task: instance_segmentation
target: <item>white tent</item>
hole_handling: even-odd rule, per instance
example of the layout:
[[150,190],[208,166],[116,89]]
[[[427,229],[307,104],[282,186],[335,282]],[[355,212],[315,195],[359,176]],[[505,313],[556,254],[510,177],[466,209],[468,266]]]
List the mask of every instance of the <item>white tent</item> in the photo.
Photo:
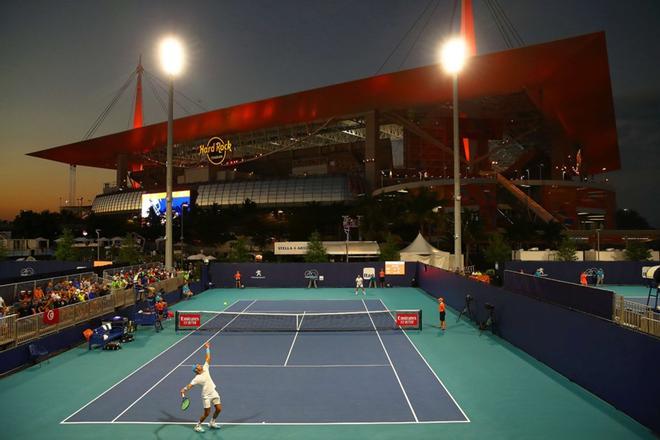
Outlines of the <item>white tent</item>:
[[400,259],[403,261],[417,261],[437,267],[451,270],[452,264],[451,254],[440,250],[434,247],[427,242],[420,232],[413,242],[408,246],[400,251]]

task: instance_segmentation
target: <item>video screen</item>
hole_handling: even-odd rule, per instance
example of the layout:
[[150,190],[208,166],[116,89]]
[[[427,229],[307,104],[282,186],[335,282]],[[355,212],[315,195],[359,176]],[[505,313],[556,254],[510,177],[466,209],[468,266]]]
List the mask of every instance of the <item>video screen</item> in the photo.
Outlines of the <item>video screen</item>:
[[[165,191],[160,193],[143,194],[141,204],[141,217],[146,218],[150,216],[150,211],[154,211],[159,216],[164,216],[166,212],[166,195]],[[190,204],[190,193],[189,189],[184,191],[174,191],[172,194],[172,207],[173,213],[181,214],[182,206],[184,204]]]

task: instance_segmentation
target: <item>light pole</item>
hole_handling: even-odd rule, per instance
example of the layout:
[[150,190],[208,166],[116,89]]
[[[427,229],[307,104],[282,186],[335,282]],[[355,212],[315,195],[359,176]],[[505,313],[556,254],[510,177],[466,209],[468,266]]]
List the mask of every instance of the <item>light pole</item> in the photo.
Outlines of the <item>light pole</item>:
[[100,234],[101,230],[100,229],[96,229],[95,231],[97,236],[97,261],[100,261]]
[[458,109],[458,76],[464,65],[467,51],[465,42],[460,38],[455,37],[447,41],[443,46],[441,56],[442,65],[446,72],[453,76],[453,154],[454,176],[454,244],[455,268],[462,272],[463,269],[462,250],[461,221],[460,165],[459,154],[459,132]]
[[184,212],[186,207],[187,209],[189,205],[187,203],[183,203],[181,206],[180,230],[180,240],[181,262],[181,268],[183,269],[185,261],[184,252]]
[[183,48],[179,41],[173,37],[167,37],[160,43],[160,56],[163,69],[169,78],[167,139],[166,166],[166,229],[165,236],[166,240],[165,251],[165,268],[169,270],[173,270],[173,244],[172,211],[173,162],[173,127],[174,77],[181,72],[183,65]]

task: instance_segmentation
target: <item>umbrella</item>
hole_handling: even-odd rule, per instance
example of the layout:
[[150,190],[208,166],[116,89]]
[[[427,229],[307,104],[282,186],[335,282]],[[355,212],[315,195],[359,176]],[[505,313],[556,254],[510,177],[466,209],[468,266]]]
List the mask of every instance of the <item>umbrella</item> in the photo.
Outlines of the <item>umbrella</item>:
[[216,260],[215,256],[210,255],[206,255],[199,253],[201,254],[196,254],[192,255],[187,258],[188,261],[202,261],[206,260],[207,261],[212,260]]

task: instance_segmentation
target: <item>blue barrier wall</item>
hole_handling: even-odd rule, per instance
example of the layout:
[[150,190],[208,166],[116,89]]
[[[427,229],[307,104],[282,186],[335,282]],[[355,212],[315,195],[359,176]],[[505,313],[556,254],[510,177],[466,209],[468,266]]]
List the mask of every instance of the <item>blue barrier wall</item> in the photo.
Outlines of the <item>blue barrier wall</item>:
[[[30,362],[29,345],[35,343],[45,348],[50,353],[54,353],[72,348],[86,342],[82,333],[85,329],[98,327],[102,321],[118,315],[127,317],[132,320],[134,315],[140,308],[147,306],[145,302],[141,302],[140,304],[129,306],[99,318],[94,319],[62,330],[56,333],[33,340],[4,351],[0,351],[0,375],[4,374],[29,363]],[[180,287],[175,291],[163,294],[164,299],[171,305],[179,301],[182,295]]]
[[[307,287],[307,281],[304,273],[309,270],[316,270],[325,279],[317,283],[319,287],[354,287],[356,275],[363,273],[363,267],[374,267],[377,275],[383,266],[384,262],[350,262],[348,263],[210,263],[209,268],[209,281],[213,283],[215,287],[234,287],[234,274],[238,269],[242,276],[242,283],[247,287],[266,287],[270,288]],[[413,262],[407,262],[405,268],[405,275],[395,276],[386,276],[386,282],[394,286],[411,286],[416,275],[417,263]],[[366,288],[369,283],[365,283]]]
[[26,276],[42,276],[47,279],[50,275],[55,276],[64,271],[69,271],[80,267],[91,268],[90,262],[49,261],[4,261],[0,263],[0,284],[6,284],[1,280],[11,279]]
[[613,318],[614,292],[564,281],[556,280],[546,277],[537,277],[533,275],[520,273],[506,270],[504,274],[504,289],[533,298],[553,303],[595,315],[609,320]]
[[118,313],[112,313],[101,318],[97,318],[91,321],[79,324],[75,326],[67,328],[51,335],[45,336],[36,340],[30,341],[16,347],[0,352],[0,374],[6,373],[29,363],[30,362],[29,345],[35,343],[44,348],[50,353],[54,353],[72,348],[84,342],[85,340],[82,334],[83,330],[87,328],[93,328],[99,326],[102,320],[115,316]]
[[420,264],[418,272],[420,287],[435,297],[443,296],[449,306],[456,310],[462,310],[468,293],[475,298],[472,305],[479,321],[485,320],[488,316],[483,304],[487,302],[495,306],[496,333],[500,336],[573,381],[616,407],[656,432],[660,432],[660,383],[657,379],[657,367],[660,363],[660,340],[649,335],[626,329],[604,319],[537,300],[465,278],[443,270]]
[[605,284],[618,284],[647,285],[646,281],[642,277],[642,267],[660,265],[660,262],[647,261],[645,262],[623,261],[611,262],[613,261],[580,261],[572,262],[538,261],[510,261],[505,264],[505,269],[518,272],[522,269],[525,273],[529,273],[533,274],[537,268],[542,267],[547,276],[554,279],[576,283],[579,283],[580,273],[591,268],[602,268],[605,273]]

